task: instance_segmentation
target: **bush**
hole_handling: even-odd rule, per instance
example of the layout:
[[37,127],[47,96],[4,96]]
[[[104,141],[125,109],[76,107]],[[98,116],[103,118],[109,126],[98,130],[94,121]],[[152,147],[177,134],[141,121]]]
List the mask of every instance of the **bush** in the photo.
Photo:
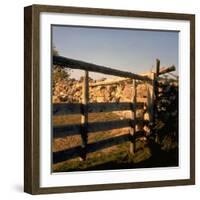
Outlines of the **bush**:
[[154,128],[157,135],[157,137],[158,141],[161,145],[166,146],[165,141],[169,141],[165,139],[170,137],[170,142],[171,140],[172,141],[178,145],[178,85],[176,81],[168,79],[166,79],[163,81],[158,83],[159,85],[159,91],[158,95],[156,108],[157,110],[155,123],[155,127]]

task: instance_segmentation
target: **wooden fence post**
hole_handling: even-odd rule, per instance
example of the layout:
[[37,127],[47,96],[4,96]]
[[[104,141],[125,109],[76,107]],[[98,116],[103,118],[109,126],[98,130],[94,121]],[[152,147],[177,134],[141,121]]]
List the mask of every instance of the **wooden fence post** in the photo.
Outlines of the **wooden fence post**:
[[86,155],[88,135],[88,109],[89,93],[89,75],[88,71],[85,71],[85,74],[83,79],[82,92],[82,99],[83,109],[81,117],[81,122],[82,126],[81,130],[82,146],[81,144],[82,150],[82,156],[81,156],[84,161],[86,159]]
[[132,137],[131,136],[130,152],[131,154],[135,154],[136,150],[135,133],[136,135],[136,112],[137,96],[137,88],[136,81],[137,80],[133,79],[133,93],[132,104],[133,102],[132,111],[132,118],[131,116],[132,120],[131,129],[130,133]]
[[[156,59],[156,73],[154,79],[154,96],[155,94],[154,103],[154,126],[157,118],[158,113],[157,110],[158,92],[158,79],[160,71],[160,60],[158,59]],[[156,143],[158,139],[156,129],[154,129],[154,133],[156,137],[155,139]]]
[[151,133],[153,132],[154,118],[154,78],[155,80],[154,75],[156,73],[152,72],[148,75],[150,76],[148,77],[152,79],[152,83],[150,84],[149,82],[145,82],[147,95],[146,106],[146,116],[144,120],[149,120],[148,130],[149,128],[148,132]]
[[156,59],[156,77],[160,76],[159,75],[160,69],[160,60],[158,59]]
[[154,126],[155,120],[154,122],[155,117],[154,114],[155,116],[154,112],[155,102],[154,103],[155,98],[154,100],[155,90],[155,74],[153,71],[151,75],[152,82],[152,86],[151,101],[152,101],[151,112],[152,120],[151,118],[152,127]]

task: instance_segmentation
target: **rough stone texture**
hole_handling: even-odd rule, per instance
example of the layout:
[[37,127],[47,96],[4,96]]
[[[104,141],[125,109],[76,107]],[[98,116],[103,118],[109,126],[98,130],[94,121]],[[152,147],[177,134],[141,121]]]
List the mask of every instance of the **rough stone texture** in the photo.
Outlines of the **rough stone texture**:
[[[122,82],[117,83],[110,85],[100,85],[92,87],[89,88],[89,101],[92,102],[128,102],[132,101],[133,92],[133,88],[131,83],[129,82],[131,81],[124,81]],[[53,97],[52,96],[53,103],[81,103],[82,99],[82,90],[81,83],[82,85],[82,80],[69,79],[67,80],[63,80],[56,83],[55,84],[52,91]],[[145,98],[146,96],[146,88],[145,84],[138,84],[137,89],[137,94],[138,102],[140,98]],[[98,81],[93,81],[95,80],[90,79],[89,84],[94,83],[98,83]]]

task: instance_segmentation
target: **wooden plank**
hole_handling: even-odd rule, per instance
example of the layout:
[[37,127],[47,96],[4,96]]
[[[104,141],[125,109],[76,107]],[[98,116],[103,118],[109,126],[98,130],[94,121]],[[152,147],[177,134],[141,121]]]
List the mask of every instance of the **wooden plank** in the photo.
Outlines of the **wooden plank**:
[[143,122],[143,125],[148,125],[150,121],[148,120],[140,119],[136,119],[136,123],[135,121],[136,124],[140,122]]
[[74,124],[72,125],[66,125],[54,126],[53,129],[53,136],[54,140],[56,138],[60,138],[68,136],[79,135],[80,135],[82,126],[81,124]]
[[[143,103],[137,103],[137,105],[130,102],[120,102],[118,103],[114,102],[112,103],[88,103],[88,113],[106,112],[119,111],[130,110],[138,108],[139,109],[143,108]],[[82,113],[84,108],[84,104],[70,103],[56,103],[54,104],[53,105],[53,115],[55,116],[59,115],[76,114],[80,114]]]
[[[88,133],[101,131],[105,131],[109,130],[122,128],[129,127],[142,121],[143,121],[144,124],[148,124],[149,122],[149,120],[136,119],[136,120],[125,119],[123,120],[117,120],[102,122],[96,122],[88,123]],[[53,137],[54,139],[68,136],[79,135],[81,134],[82,125],[80,124],[74,124],[72,125],[68,125],[54,126],[53,129]]]
[[179,76],[169,72],[169,76],[170,75],[176,79],[177,81],[179,78]]
[[152,115],[152,124],[153,122],[152,126],[152,130],[155,124],[155,112],[154,114],[155,106],[155,73],[152,73],[152,80],[153,84],[151,85],[153,85],[152,90],[152,111],[151,109]]
[[[87,145],[86,153],[90,153],[106,148],[126,142],[130,141],[130,134],[123,134],[125,135],[118,136],[103,140],[93,143]],[[54,152],[53,155],[53,164],[75,158],[82,155],[82,147],[80,146],[76,146],[78,147],[75,147],[57,152]]]
[[[154,93],[153,84],[150,84],[146,83],[147,89],[147,111],[149,115],[149,118],[150,122],[153,122],[153,111],[154,97]],[[151,77],[153,81],[154,79],[154,73],[152,71]]]
[[[156,105],[158,94],[158,83],[157,78],[159,77],[160,73],[159,69],[160,71],[160,62],[157,58],[156,63],[156,71],[154,83],[154,88],[155,98],[154,103],[155,101],[155,107],[156,109]],[[157,113],[155,112],[154,112],[155,114]]]
[[83,110],[83,104],[77,103],[54,103],[53,106],[53,115],[55,116],[59,115],[74,114],[81,114]]
[[66,149],[61,151],[55,152],[53,152],[53,164],[54,164],[64,161],[75,158],[81,156],[82,152],[82,147],[80,146],[76,146],[78,147],[69,148],[71,149]]
[[[132,125],[130,131],[131,138],[130,149],[130,153],[134,154],[136,149],[135,146],[136,146],[135,143],[135,136],[136,128],[135,123],[132,123]],[[137,89],[136,80],[133,80],[133,95],[132,100],[133,104],[137,104]],[[136,119],[136,109],[132,109],[132,115],[131,120],[134,122]]]
[[116,129],[123,128],[131,126],[132,123],[135,123],[129,119],[125,119],[123,120],[117,120],[111,121],[101,122],[97,122],[89,123],[88,126],[88,131],[91,132],[105,131],[110,130]]
[[131,79],[129,78],[120,78],[116,79],[110,80],[109,79],[104,81],[100,81],[95,83],[90,83],[89,86],[92,87],[100,86],[105,85],[120,84],[122,82],[131,81]]
[[156,59],[156,77],[158,77],[160,72],[160,60],[158,59]]
[[[129,78],[116,78],[118,79],[114,79],[112,80],[106,79],[105,81],[101,81],[93,83],[89,83],[89,87],[94,87],[108,85],[116,84],[120,84],[121,82],[130,81],[133,79]],[[145,77],[149,77],[148,74],[149,73],[143,73],[138,75]],[[77,82],[76,87],[78,88],[82,87],[82,84],[78,84]],[[143,80],[140,80],[141,85],[143,82]],[[151,84],[150,79],[149,82],[148,80],[149,84]]]
[[88,105],[88,110],[90,113],[101,112],[108,112],[115,111],[130,110],[132,105],[130,104],[132,103],[92,103]]
[[[156,72],[154,82],[154,107],[153,111],[154,115],[154,122],[153,120],[154,125],[155,125],[157,118],[157,107],[158,91],[158,80],[160,73],[161,72],[157,69],[160,69],[160,62],[157,61],[156,64]],[[154,133],[156,136],[157,139],[157,132],[155,128]]]
[[101,73],[111,75],[128,78],[132,78],[132,79],[150,81],[151,83],[151,78],[150,80],[147,76],[143,76],[129,72],[119,70],[106,67],[94,64],[68,58],[59,56],[53,56],[53,64],[55,65],[59,65],[63,67],[75,69],[79,69],[88,71]]
[[130,110],[138,108],[142,108],[143,104],[144,103],[138,103],[137,105],[130,102],[121,102],[117,103],[116,102],[112,103],[92,103],[88,104],[88,110],[90,113],[101,112],[106,112],[119,111]]
[[[135,123],[129,119],[125,119],[123,120],[117,120],[102,122],[96,122],[88,123],[88,127],[87,128],[88,132],[92,132],[105,131],[115,129],[122,128],[126,127],[131,126],[131,123]],[[75,124],[71,125],[67,125],[55,126],[53,128],[53,138],[57,138],[81,134],[81,130],[83,125],[79,124]]]
[[88,71],[85,71],[85,75],[83,80],[82,93],[82,97],[83,111],[81,117],[81,124],[82,124],[81,129],[81,133],[82,145],[81,143],[82,149],[82,159],[86,160],[86,149],[88,137],[88,109],[89,93],[89,75]]
[[162,75],[176,70],[175,66],[173,64],[173,66],[166,68],[162,70],[160,70],[159,75]]

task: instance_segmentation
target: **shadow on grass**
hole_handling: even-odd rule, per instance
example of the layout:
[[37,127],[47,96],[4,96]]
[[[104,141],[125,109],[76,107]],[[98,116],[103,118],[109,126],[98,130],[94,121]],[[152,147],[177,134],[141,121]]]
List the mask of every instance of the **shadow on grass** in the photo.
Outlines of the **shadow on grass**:
[[101,157],[99,158],[95,158],[89,159],[85,161],[77,162],[80,164],[74,163],[71,165],[65,164],[61,167],[58,169],[54,171],[57,172],[61,172],[86,171],[107,170],[127,169],[148,168],[165,167],[169,167],[178,166],[178,148],[176,148],[168,152],[161,150],[160,145],[157,144],[153,142],[149,142],[147,147],[141,150],[141,149],[137,150],[137,151],[134,156],[129,153],[125,152],[123,152],[113,155],[113,160],[112,157],[108,158],[103,158],[105,162],[95,162],[100,159],[101,159]]
[[129,169],[146,168],[163,167],[167,167],[178,166],[178,158],[177,153],[174,149],[174,152],[165,152],[161,150],[158,152],[157,150],[156,154],[152,155],[149,159],[142,161],[138,163],[130,162],[121,162],[111,161],[106,163],[100,164],[96,166],[89,167],[86,169],[79,170],[82,171],[101,170],[105,170],[124,169]]

